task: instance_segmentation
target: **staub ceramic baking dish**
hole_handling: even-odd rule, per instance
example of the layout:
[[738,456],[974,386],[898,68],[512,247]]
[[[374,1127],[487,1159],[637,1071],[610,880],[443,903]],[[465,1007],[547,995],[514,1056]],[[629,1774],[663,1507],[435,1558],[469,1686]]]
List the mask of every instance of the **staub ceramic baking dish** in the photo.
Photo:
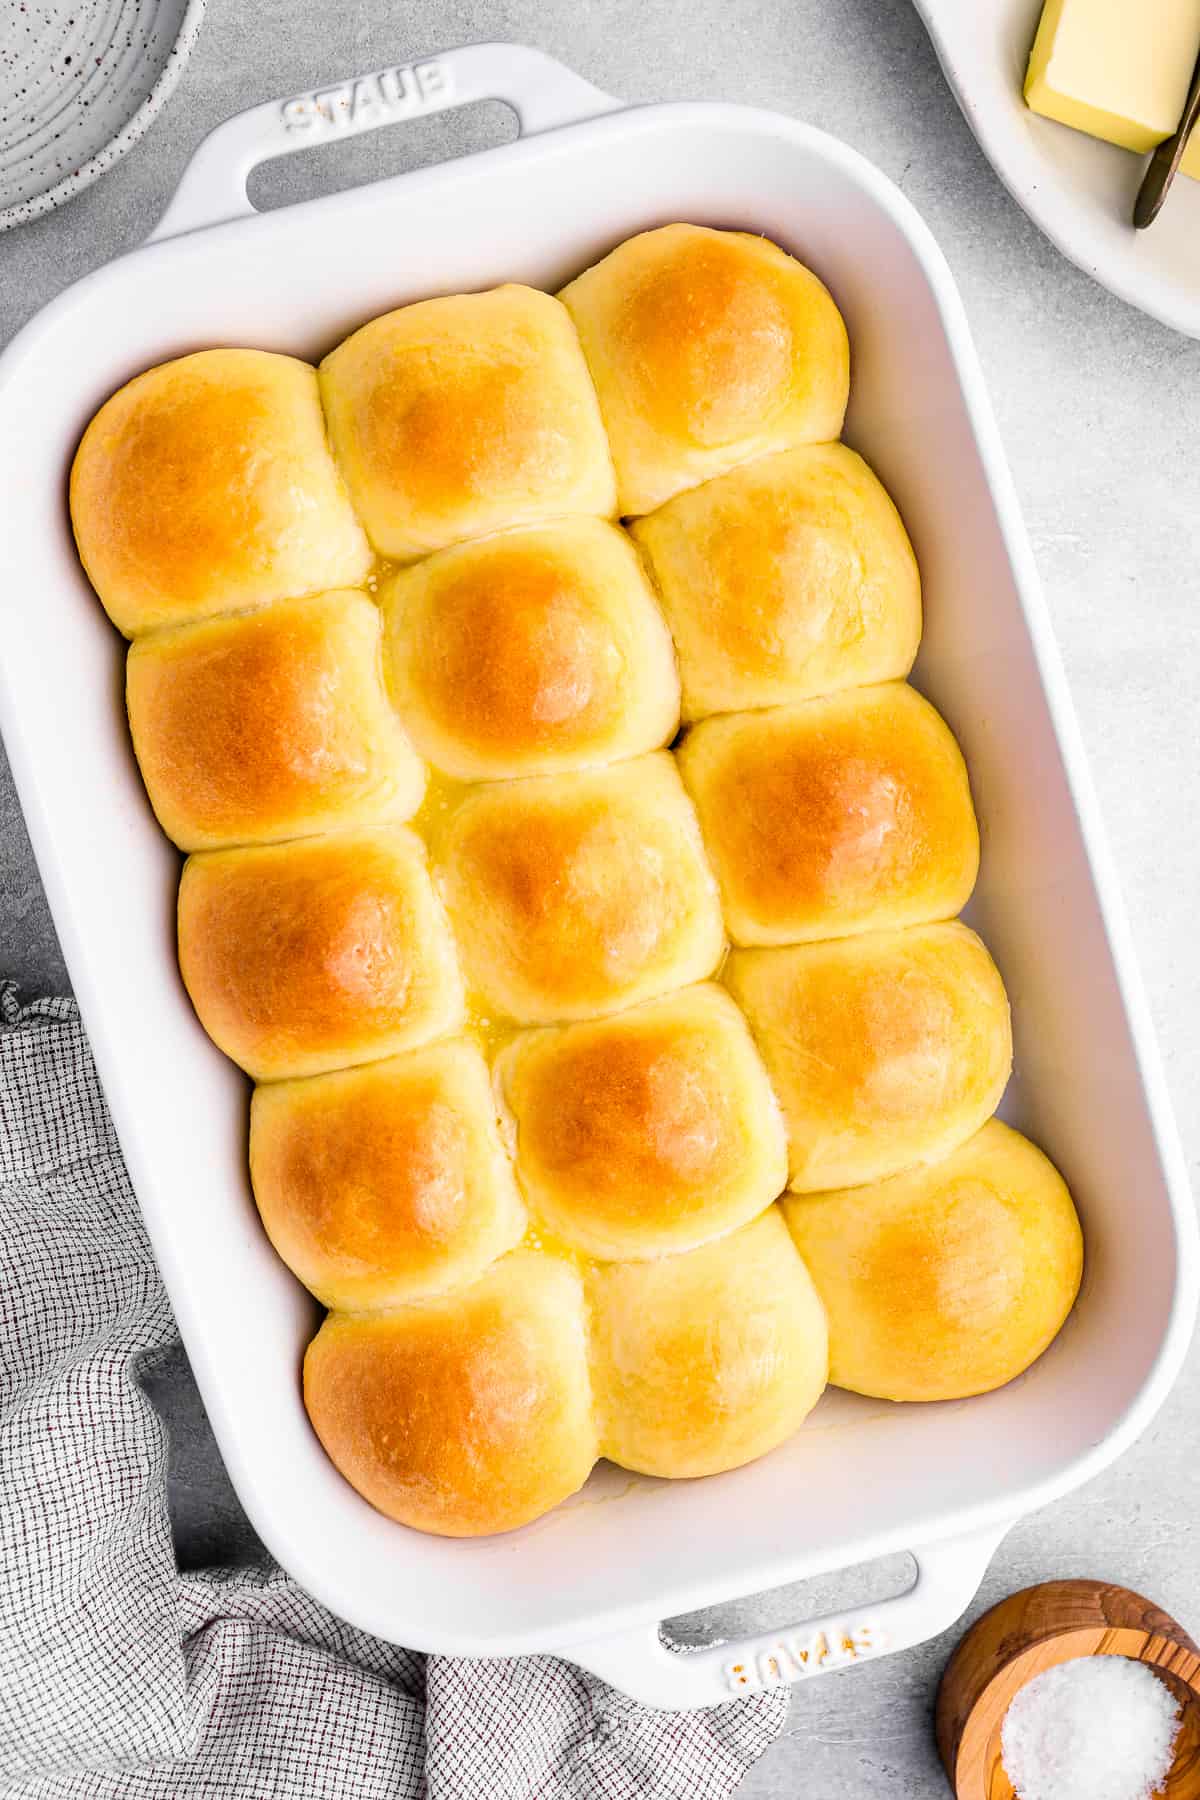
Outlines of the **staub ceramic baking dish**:
[[[136,1190],[220,1446],[247,1511],[279,1561],[342,1616],[391,1640],[466,1655],[555,1650],[658,1705],[701,1705],[899,1648],[947,1626],[970,1599],[996,1543],[1014,1519],[1084,1481],[1127,1447],[1161,1403],[1184,1353],[1195,1306],[1194,1230],[1185,1176],[1066,690],[959,300],[941,256],[904,198],[855,153],[801,123],[716,103],[623,108],[536,51],[486,45],[257,108],[226,123],[202,146],[151,243],[70,289],[21,334],[0,363],[1,720],[38,860]],[[904,512],[924,570],[928,626],[916,678],[959,733],[971,770],[984,839],[983,875],[971,915],[995,953],[1014,1001],[1018,1062],[1005,1113],[1047,1148],[1071,1181],[1085,1221],[1089,1264],[1078,1310],[1046,1357],[1011,1387],[970,1403],[901,1408],[830,1393],[798,1437],[758,1464],[715,1479],[667,1484],[600,1469],[576,1499],[520,1533],[480,1542],[441,1541],[386,1522],[345,1484],[322,1454],[302,1409],[297,1368],[317,1314],[260,1232],[246,1179],[246,1084],[196,1024],[175,971],[173,917],[178,865],[148,809],[121,720],[122,649],[76,564],[65,508],[66,473],[81,427],[105,395],[145,365],[206,345],[253,344],[316,358],[360,321],[410,299],[517,279],[552,289],[633,231],[677,218],[763,231],[812,264],[830,286],[849,323],[855,369],[848,438],[876,467]],[[245,180],[255,162],[333,137],[484,97],[510,102],[523,128],[519,141],[468,159],[260,217],[248,205]],[[680,1655],[658,1633],[662,1618],[902,1549],[915,1551],[920,1577],[911,1592],[871,1608],[758,1639]]]

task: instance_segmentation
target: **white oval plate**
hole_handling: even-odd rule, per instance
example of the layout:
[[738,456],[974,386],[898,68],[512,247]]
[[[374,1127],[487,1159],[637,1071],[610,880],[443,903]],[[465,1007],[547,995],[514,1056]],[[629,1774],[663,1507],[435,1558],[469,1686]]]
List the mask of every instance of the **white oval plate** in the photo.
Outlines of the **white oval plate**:
[[1024,75],[1042,0],[915,0],[951,87],[981,147],[1016,200],[1066,256],[1121,298],[1181,332],[1200,338],[1200,182],[1182,176],[1176,181],[1158,220],[1147,231],[1135,232],[1130,221],[1146,160],[1031,113],[1021,96]]
[[49,211],[91,183],[138,140],[172,93],[202,22],[204,0],[0,0],[0,231]]

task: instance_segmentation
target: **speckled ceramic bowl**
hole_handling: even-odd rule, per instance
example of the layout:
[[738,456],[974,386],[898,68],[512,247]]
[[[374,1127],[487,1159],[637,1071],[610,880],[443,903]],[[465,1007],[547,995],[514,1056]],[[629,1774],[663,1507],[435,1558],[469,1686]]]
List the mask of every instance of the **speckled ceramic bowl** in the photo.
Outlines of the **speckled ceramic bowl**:
[[0,232],[48,211],[90,184],[137,142],[172,93],[200,27],[206,0],[0,0]]

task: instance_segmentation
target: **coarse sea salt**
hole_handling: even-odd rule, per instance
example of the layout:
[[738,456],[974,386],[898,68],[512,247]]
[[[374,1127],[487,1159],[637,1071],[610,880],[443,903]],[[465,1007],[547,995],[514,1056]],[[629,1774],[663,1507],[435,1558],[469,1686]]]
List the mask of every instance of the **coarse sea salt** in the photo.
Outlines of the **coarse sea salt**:
[[1002,1726],[1001,1751],[1004,1769],[1020,1800],[1151,1800],[1170,1770],[1180,1719],[1179,1705],[1171,1691],[1146,1664],[1118,1656],[1096,1655],[1077,1658],[1046,1670],[1028,1682],[1012,1700]]

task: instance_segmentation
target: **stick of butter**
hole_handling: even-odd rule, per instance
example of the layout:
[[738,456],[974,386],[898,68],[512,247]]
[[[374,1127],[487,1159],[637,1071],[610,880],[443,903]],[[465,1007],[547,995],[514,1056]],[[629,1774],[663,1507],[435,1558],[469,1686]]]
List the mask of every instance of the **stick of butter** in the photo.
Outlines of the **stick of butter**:
[[[1023,92],[1032,111],[1143,155],[1174,132],[1180,120],[1200,46],[1200,0],[1047,0],[1032,50]],[[1200,132],[1193,136],[1180,167],[1184,172],[1200,179]]]

